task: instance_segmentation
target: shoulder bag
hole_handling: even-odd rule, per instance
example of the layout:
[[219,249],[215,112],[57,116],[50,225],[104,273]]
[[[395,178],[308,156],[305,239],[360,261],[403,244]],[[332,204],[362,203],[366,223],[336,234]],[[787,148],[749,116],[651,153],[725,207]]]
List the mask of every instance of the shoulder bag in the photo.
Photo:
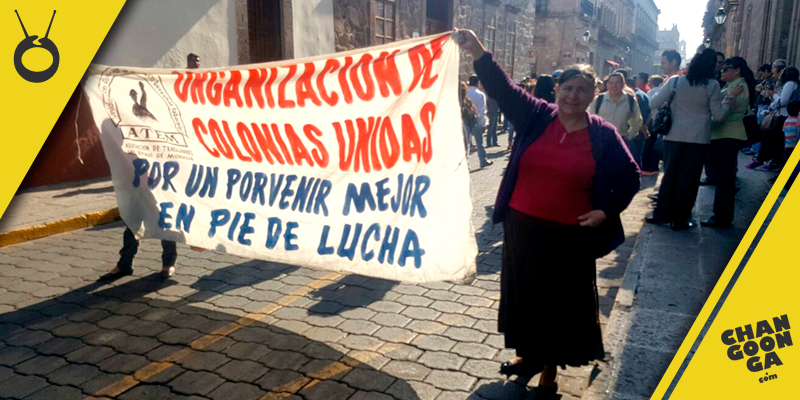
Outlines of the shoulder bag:
[[671,129],[672,123],[672,114],[671,105],[674,99],[677,88],[678,81],[681,77],[675,77],[673,84],[673,90],[667,103],[659,109],[653,118],[651,133],[656,134],[667,135]]

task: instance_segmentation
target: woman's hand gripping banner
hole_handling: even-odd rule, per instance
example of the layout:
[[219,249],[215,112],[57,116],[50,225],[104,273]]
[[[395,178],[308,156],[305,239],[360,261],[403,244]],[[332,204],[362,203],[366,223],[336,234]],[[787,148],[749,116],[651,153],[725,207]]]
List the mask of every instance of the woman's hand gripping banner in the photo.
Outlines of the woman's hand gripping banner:
[[92,66],[85,86],[110,168],[122,219],[141,238],[161,238],[239,256],[307,267],[352,273],[405,282],[468,281],[475,275],[477,247],[470,219],[472,211],[458,97],[459,52],[449,33],[310,59],[212,69],[171,70]]

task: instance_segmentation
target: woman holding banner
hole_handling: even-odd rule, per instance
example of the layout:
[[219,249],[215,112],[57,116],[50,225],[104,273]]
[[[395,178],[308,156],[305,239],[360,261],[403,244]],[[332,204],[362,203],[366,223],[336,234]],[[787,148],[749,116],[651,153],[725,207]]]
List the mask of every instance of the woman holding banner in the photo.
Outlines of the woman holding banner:
[[502,374],[530,376],[542,372],[537,390],[543,396],[555,396],[557,367],[584,365],[605,357],[599,323],[595,260],[609,253],[625,240],[619,215],[628,205],[639,188],[640,176],[639,169],[613,126],[586,111],[593,98],[596,76],[589,65],[574,66],[561,73],[555,104],[534,98],[515,85],[502,68],[483,47],[471,30],[458,30],[454,35],[461,48],[473,56],[475,70],[489,95],[497,100],[501,110],[514,125],[518,133],[494,208],[493,223],[503,222],[504,237],[499,318],[499,331],[504,333],[506,348],[515,348],[518,356],[500,366]]

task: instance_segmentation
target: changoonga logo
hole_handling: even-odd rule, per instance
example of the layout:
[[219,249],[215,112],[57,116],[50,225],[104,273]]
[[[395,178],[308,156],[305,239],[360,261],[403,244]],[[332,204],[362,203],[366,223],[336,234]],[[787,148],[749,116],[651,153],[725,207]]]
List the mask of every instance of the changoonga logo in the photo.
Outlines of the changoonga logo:
[[[776,350],[793,345],[790,330],[789,316],[785,314],[779,317],[772,318],[771,322],[767,320],[758,321],[755,325],[755,332],[751,324],[726,330],[721,335],[722,342],[728,346],[727,354],[730,360],[737,361],[749,357],[746,362],[747,369],[752,372],[760,372],[783,364]],[[765,376],[758,379],[761,383],[778,378],[777,374],[772,374],[768,371]]]
[[[44,82],[50,79],[56,72],[59,66],[60,57],[56,44],[48,38],[56,12],[54,9],[45,37],[39,39],[40,44],[34,43],[39,35],[29,35],[17,10],[15,10],[24,34],[25,38],[17,45],[14,56],[14,62],[15,68],[20,76],[29,82],[38,83]],[[52,57],[52,62],[49,68],[42,71],[33,71],[29,69],[23,64],[22,59],[25,52],[36,47],[41,48],[49,52]]]

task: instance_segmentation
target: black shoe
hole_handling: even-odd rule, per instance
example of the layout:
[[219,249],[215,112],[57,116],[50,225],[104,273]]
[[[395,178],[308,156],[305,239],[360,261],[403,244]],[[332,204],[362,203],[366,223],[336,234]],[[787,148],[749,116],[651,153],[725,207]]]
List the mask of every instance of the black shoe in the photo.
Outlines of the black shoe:
[[162,268],[162,270],[160,273],[160,277],[163,279],[167,279],[171,278],[174,274],[176,269],[175,270],[175,266],[171,266],[167,268]]
[[688,221],[673,221],[670,225],[671,229],[674,231],[678,231],[687,230],[693,227],[694,225],[693,223],[687,220]]
[[521,376],[519,375],[527,376],[531,377],[543,371],[545,366],[541,365],[529,365],[529,363],[519,362],[517,363],[505,362],[501,364],[499,373],[508,377],[514,375]]
[[661,218],[656,217],[652,214],[645,217],[645,220],[647,223],[654,224],[658,225],[667,223],[667,221]]
[[553,385],[543,386],[537,386],[534,390],[535,394],[533,398],[536,400],[555,400],[560,398],[557,393],[558,389],[558,384],[554,383]]
[[126,276],[132,275],[133,271],[132,270],[128,271],[125,271],[121,270],[115,273],[109,273],[105,274],[98,278],[97,282],[111,282]]
[[703,186],[715,186],[716,184],[717,183],[713,180],[709,179],[704,179],[700,181],[700,185]]
[[481,165],[480,168],[484,168],[490,166],[494,164],[493,161],[490,160],[488,161],[484,164]]
[[701,221],[701,225],[705,227],[720,228],[727,228],[731,226],[733,224],[730,222],[723,222],[718,220],[714,217],[712,217],[705,221]]

